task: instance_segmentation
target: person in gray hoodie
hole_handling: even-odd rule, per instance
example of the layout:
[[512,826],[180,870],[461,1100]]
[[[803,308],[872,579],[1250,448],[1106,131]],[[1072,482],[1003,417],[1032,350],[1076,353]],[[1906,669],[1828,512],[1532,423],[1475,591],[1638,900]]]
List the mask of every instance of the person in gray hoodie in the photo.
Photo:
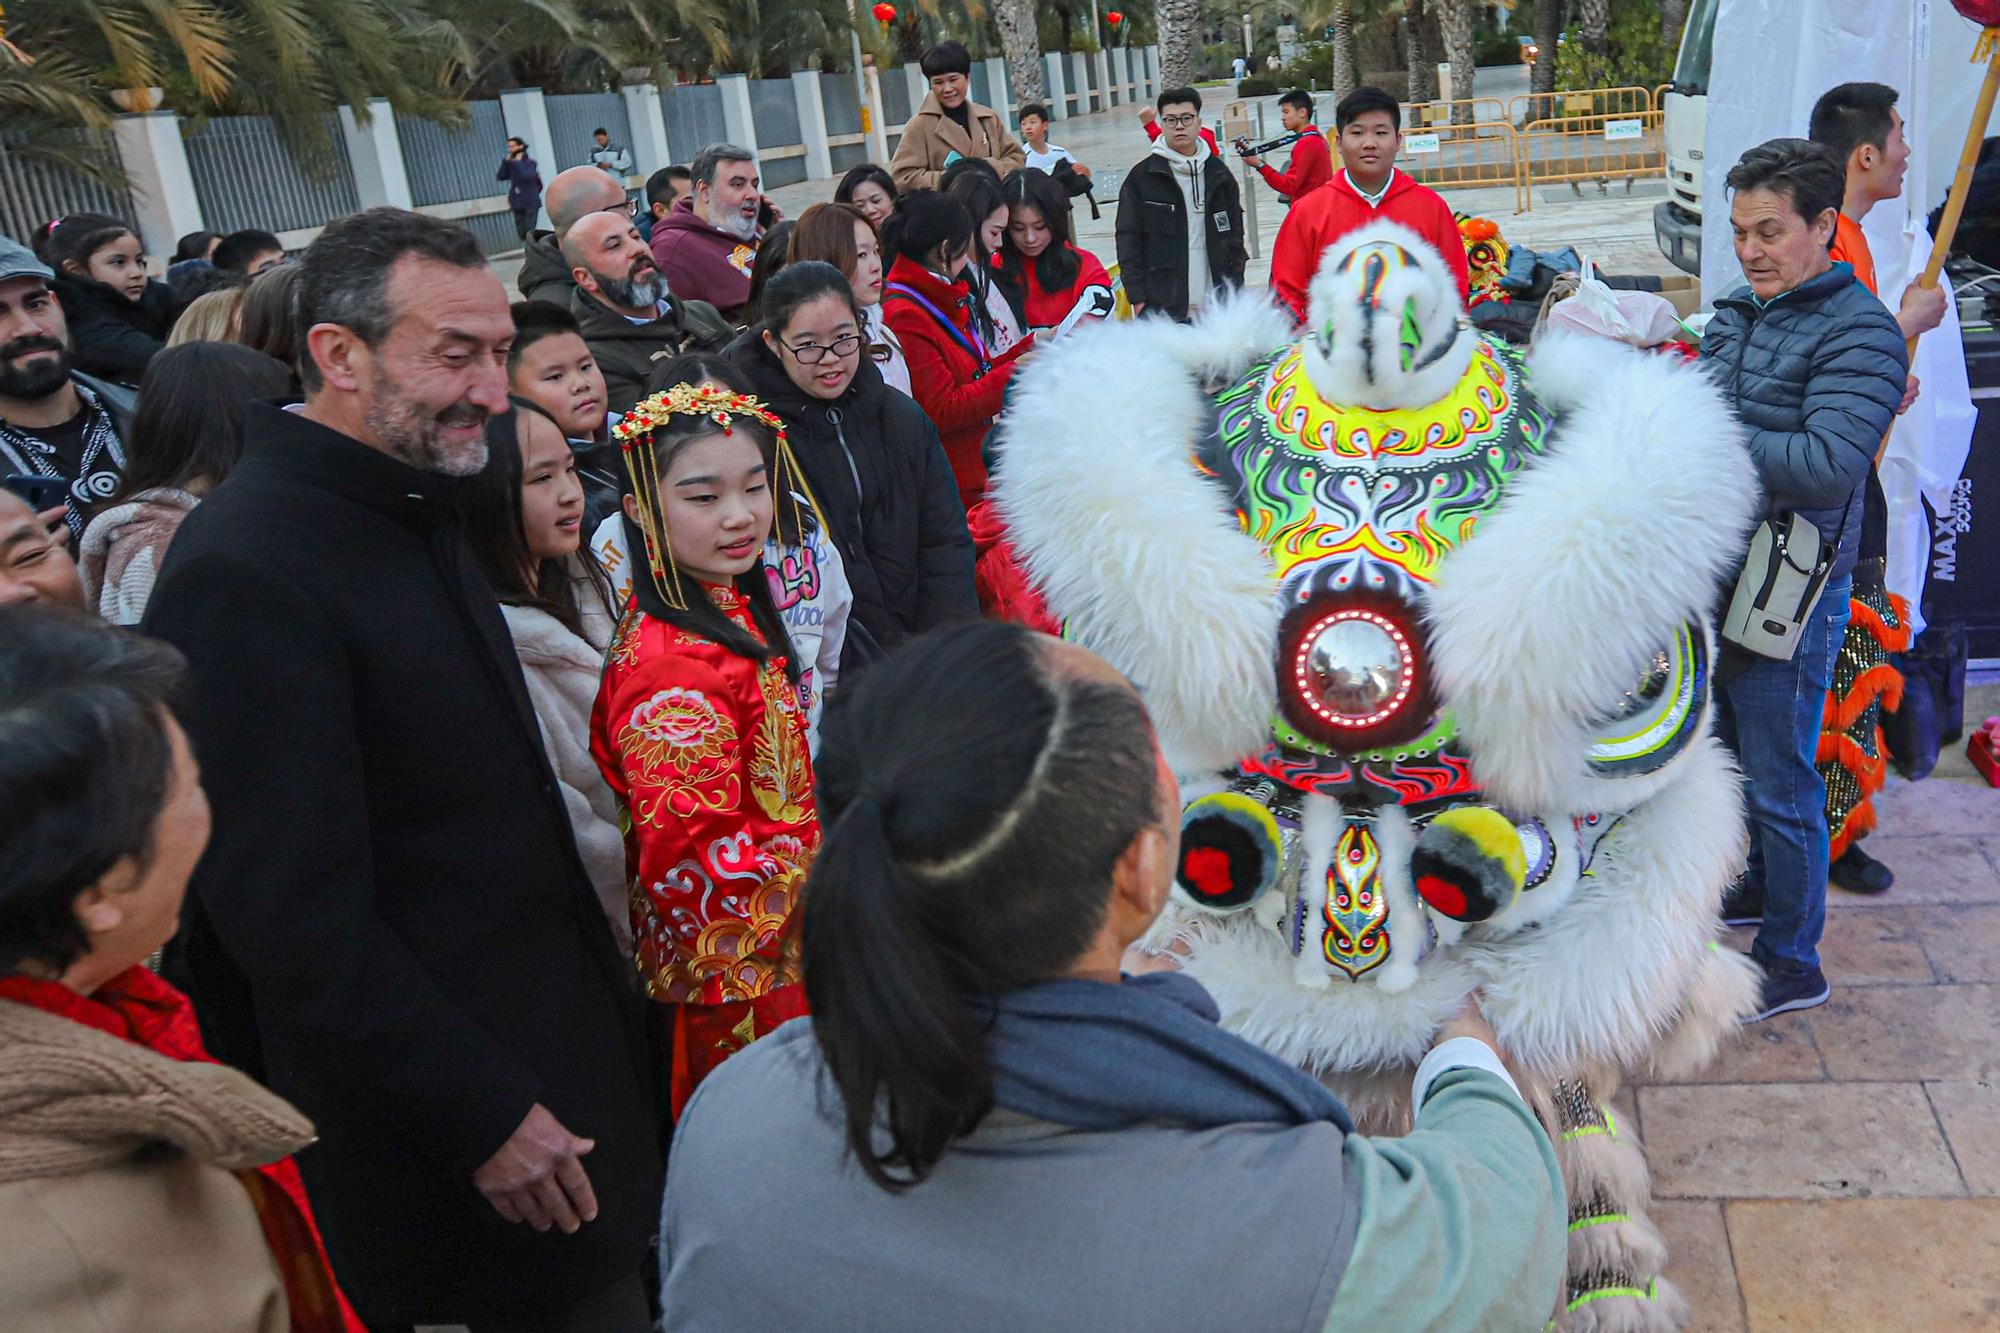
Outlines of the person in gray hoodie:
[[662,1228],[663,1305],[667,1330],[760,1328],[1017,1330],[1042,1328],[1539,1330],[1560,1300],[1567,1234],[1566,1194],[1550,1141],[1519,1095],[1473,1002],[1447,1023],[1415,1077],[1416,1128],[1400,1140],[1358,1136],[1342,1103],[1319,1081],[1219,1027],[1215,1000],[1165,958],[1129,952],[1162,911],[1177,870],[1181,800],[1137,693],[1088,650],[999,621],[970,621],[928,633],[862,674],[830,704],[815,772],[826,837],[805,892],[801,947],[810,1011],[731,1057],[697,1089],[676,1132]]
[[1158,314],[1184,321],[1217,293],[1242,286],[1247,261],[1240,190],[1229,169],[1200,134],[1201,95],[1192,88],[1166,89],[1158,98],[1159,122],[1165,129],[1149,153],[1128,172],[1120,190],[1116,229],[1116,249],[1125,291],[1136,313]]
[[1831,995],[1816,951],[1824,925],[1829,853],[1824,781],[1815,768],[1823,704],[1849,615],[1850,587],[1863,521],[1863,490],[1881,442],[1903,403],[1908,379],[1908,354],[1897,319],[1829,251],[1845,189],[1845,167],[1830,149],[1807,139],[1776,139],[1749,150],[1728,173],[1736,253],[1748,283],[1718,300],[1701,351],[1739,415],[1763,487],[1765,514],[1803,516],[1835,550],[1826,581],[1789,661],[1728,650],[1717,671],[1716,727],[1743,769],[1752,832],[1748,868],[1723,908],[1726,920],[1760,925],[1751,955],[1766,971],[1760,1018],[1823,1004]]

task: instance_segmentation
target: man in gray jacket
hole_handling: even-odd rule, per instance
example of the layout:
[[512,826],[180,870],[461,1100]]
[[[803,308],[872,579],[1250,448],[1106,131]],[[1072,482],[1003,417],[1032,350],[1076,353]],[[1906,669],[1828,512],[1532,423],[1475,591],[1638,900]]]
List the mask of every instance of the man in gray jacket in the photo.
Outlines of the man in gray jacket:
[[1881,442],[1903,400],[1909,365],[1897,319],[1828,252],[1845,188],[1844,167],[1829,149],[1806,139],[1776,139],[1747,151],[1727,175],[1735,248],[1748,285],[1720,299],[1701,351],[1741,416],[1770,515],[1799,514],[1837,551],[1825,584],[1789,662],[1731,652],[1718,673],[1717,726],[1744,771],[1751,836],[1748,870],[1724,907],[1727,919],[1761,924],[1751,954],[1766,971],[1760,1018],[1824,1003],[1830,995],[1816,952],[1824,924],[1829,845],[1824,784],[1814,767],[1822,706],[1849,613],[1849,593],[1862,522],[1862,490]]

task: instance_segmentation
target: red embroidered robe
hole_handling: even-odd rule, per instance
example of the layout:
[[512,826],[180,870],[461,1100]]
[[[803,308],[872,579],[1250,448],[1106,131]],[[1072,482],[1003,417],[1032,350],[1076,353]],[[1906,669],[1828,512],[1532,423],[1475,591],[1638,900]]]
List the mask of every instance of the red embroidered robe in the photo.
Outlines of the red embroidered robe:
[[[780,656],[760,663],[629,607],[611,649],[592,719],[592,752],[623,809],[633,933],[646,994],[675,1008],[672,1084],[675,1115],[706,1073],[730,1053],[805,1009],[796,953],[787,926],[820,838],[803,707]],[[728,618],[759,638],[747,605],[733,588],[703,586]]]

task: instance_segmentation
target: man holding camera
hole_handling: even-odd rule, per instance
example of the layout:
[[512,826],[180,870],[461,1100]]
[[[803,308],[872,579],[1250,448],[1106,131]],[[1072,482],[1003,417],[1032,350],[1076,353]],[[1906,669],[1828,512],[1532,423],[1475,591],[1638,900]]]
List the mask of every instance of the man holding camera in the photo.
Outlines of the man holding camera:
[[1331,153],[1326,141],[1313,123],[1315,112],[1310,93],[1295,89],[1283,94],[1279,103],[1281,123],[1287,135],[1294,140],[1290,156],[1282,173],[1267,164],[1260,153],[1250,148],[1246,140],[1238,140],[1235,146],[1245,162],[1257,170],[1274,190],[1294,204],[1310,192],[1332,180]]

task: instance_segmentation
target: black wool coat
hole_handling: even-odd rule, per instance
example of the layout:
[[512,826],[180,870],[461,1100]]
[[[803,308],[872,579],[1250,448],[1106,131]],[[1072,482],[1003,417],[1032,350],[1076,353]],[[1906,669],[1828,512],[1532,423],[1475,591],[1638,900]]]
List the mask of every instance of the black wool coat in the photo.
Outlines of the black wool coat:
[[[298,1158],[340,1281],[370,1324],[475,1322],[586,1296],[640,1268],[657,1225],[662,1183],[656,1095],[643,1028],[643,1005],[581,862],[504,622],[452,518],[456,480],[414,469],[302,416],[259,403],[245,421],[245,459],[179,529],[142,626],[189,657],[194,689],[184,716],[214,812],[214,833],[185,908],[180,957],[217,1057],[249,1067],[313,1119],[321,1139]],[[602,1211],[574,1237],[503,1222],[470,1181],[538,1101],[596,1148],[583,1159]]]
[[910,636],[955,618],[976,618],[980,613],[973,576],[974,549],[951,468],[930,418],[909,396],[887,385],[874,364],[865,358],[855,379],[839,400],[819,400],[796,387],[754,327],[731,345],[727,356],[747,374],[755,391],[785,423],[790,444],[839,550],[855,600],[842,660],[842,675]]
[[1151,313],[1185,321],[1190,307],[1188,251],[1189,225],[1201,226],[1207,253],[1211,290],[1241,288],[1247,263],[1241,196],[1235,179],[1221,157],[1209,156],[1202,165],[1204,217],[1190,220],[1186,201],[1170,167],[1158,154],[1148,154],[1128,172],[1120,189],[1115,244],[1126,298]]
[[65,275],[53,284],[63,309],[73,348],[74,369],[122,384],[137,385],[152,357],[162,350],[174,320],[172,295],[166,283],[149,280],[138,302],[130,301],[104,283]]

